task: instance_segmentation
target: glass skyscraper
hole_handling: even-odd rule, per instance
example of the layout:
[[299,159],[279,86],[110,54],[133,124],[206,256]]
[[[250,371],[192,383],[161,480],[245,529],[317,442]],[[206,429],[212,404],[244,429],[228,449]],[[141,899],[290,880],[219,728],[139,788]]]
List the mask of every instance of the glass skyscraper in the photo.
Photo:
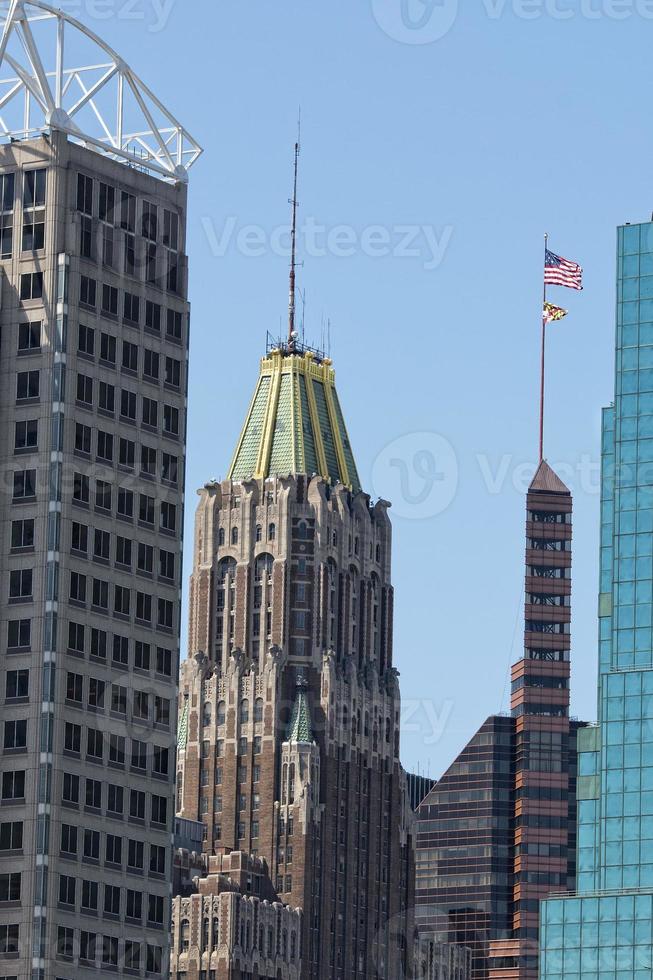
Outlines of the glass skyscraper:
[[541,913],[541,980],[650,980],[653,973],[653,223],[621,227],[618,232],[616,376],[614,405],[604,410],[603,431],[598,725],[579,731],[578,821],[578,894],[546,900]]

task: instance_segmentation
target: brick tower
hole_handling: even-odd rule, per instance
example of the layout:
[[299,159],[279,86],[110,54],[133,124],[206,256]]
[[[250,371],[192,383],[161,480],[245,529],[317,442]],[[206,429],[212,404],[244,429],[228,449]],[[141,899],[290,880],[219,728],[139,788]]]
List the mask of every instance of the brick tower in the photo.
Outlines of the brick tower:
[[413,825],[399,753],[400,691],[392,654],[391,528],[385,501],[373,505],[360,484],[328,358],[293,343],[272,349],[262,361],[260,376],[227,480],[202,487],[196,518],[190,605],[190,657],[181,671],[177,814],[204,823],[206,872],[192,894],[175,898],[172,976],[198,978],[285,977],[309,980],[359,980],[381,977],[397,980],[412,975],[413,925]]
[[458,943],[472,947],[472,980],[537,980],[540,902],[551,893],[574,889],[576,877],[576,813],[577,735],[583,724],[569,719],[572,504],[572,495],[546,461],[542,461],[527,492],[524,639],[524,654],[512,669],[511,716],[495,715],[487,719],[418,808],[417,919],[421,931],[441,942]]

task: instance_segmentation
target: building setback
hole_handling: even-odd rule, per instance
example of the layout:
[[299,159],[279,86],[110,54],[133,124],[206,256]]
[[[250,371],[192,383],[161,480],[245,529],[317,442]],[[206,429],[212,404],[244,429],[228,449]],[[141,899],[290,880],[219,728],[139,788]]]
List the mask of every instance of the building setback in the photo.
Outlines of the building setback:
[[552,891],[575,887],[575,849],[576,737],[579,723],[569,721],[572,495],[545,461],[541,462],[527,495],[524,656],[512,669],[511,716],[490,716],[418,808],[417,920],[421,933],[432,933],[439,941],[469,945],[473,951],[472,974],[474,980],[533,980],[537,977],[538,913],[540,900]]
[[195,980],[210,975],[219,980],[252,976],[331,980],[411,976],[414,943],[413,912],[413,820],[399,756],[399,688],[392,650],[391,528],[385,502],[372,503],[362,490],[337,396],[331,360],[293,343],[268,351],[227,480],[202,487],[196,517],[190,605],[190,659],[182,668],[177,786],[179,816],[204,822],[208,873],[192,895],[175,899],[172,976]]
[[552,898],[542,906],[541,978],[547,980],[649,980],[653,970],[653,439],[653,223],[623,226],[618,230],[616,368],[615,401],[603,414],[601,533],[601,573],[599,611],[598,725],[582,731],[579,743],[578,821],[578,895]]

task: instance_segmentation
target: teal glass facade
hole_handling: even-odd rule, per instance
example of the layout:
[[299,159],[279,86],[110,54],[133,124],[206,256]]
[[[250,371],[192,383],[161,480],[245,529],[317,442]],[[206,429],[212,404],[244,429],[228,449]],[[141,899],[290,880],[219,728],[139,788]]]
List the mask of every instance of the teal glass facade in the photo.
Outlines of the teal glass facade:
[[599,624],[598,725],[579,731],[578,826],[578,895],[550,899],[542,904],[540,980],[650,980],[653,975],[653,223],[621,227],[618,232],[617,315],[615,401],[603,414]]

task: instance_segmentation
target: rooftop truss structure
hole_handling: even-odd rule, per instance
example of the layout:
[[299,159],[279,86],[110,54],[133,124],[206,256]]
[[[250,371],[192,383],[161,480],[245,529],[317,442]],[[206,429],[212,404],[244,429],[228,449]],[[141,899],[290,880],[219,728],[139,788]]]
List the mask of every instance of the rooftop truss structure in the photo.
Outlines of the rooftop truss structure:
[[[187,172],[203,151],[199,145],[115,51],[82,23],[41,0],[1,0],[0,5],[0,22],[3,26],[0,41],[0,139],[21,140],[34,137],[53,129],[65,132],[73,140],[123,162],[169,179],[187,181]],[[66,67],[69,50],[83,61],[78,67]]]

